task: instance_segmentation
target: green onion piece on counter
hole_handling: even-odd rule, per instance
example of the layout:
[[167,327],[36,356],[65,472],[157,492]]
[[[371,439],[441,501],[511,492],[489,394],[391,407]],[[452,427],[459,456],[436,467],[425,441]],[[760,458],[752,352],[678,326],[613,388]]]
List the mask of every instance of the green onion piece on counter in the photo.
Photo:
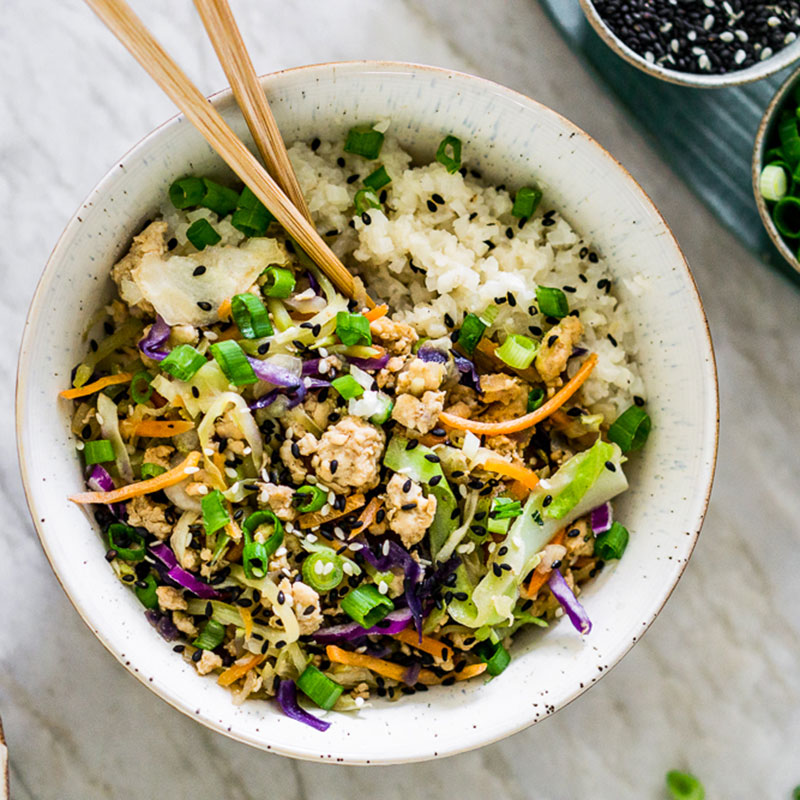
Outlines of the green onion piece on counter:
[[383,187],[391,182],[391,178],[388,174],[386,167],[382,165],[363,180],[364,186],[374,191],[378,191]]
[[150,462],[146,462],[141,465],[140,473],[142,480],[156,477],[166,472],[166,468],[162,466]]
[[144,537],[134,528],[122,523],[113,523],[108,528],[107,535],[109,547],[115,551],[120,559],[139,562],[145,558],[145,546]]
[[303,500],[297,506],[297,511],[301,513],[310,513],[318,511],[327,503],[327,492],[318,486],[307,484],[298,488],[294,494],[294,498]]
[[309,664],[297,680],[297,687],[311,700],[324,710],[331,710],[343,692],[343,687],[328,677],[324,673],[314,666]]
[[193,176],[189,176],[176,181],[170,186],[169,193],[169,197],[174,207],[181,210],[200,205],[206,192],[206,189],[202,179]]
[[566,296],[562,290],[557,288],[537,286],[536,291],[536,296],[540,311],[543,315],[560,319],[566,316],[569,312],[569,306]]
[[491,676],[496,676],[502,673],[507,667],[511,660],[511,656],[500,642],[494,643],[488,640],[479,643],[475,648],[475,652],[483,662],[487,664],[487,671]]
[[336,390],[346,401],[360,396],[364,393],[364,389],[350,374],[338,377],[331,381],[331,384]]
[[528,396],[526,412],[529,413],[535,410],[541,406],[545,396],[545,391],[540,387],[536,387],[531,389]]
[[516,193],[511,213],[513,216],[521,218],[530,218],[536,210],[542,198],[542,192],[536,188],[528,187],[522,187]]
[[363,314],[357,314],[344,311],[338,311],[336,318],[336,334],[345,346],[350,346],[362,344],[372,345],[372,338],[369,322]]
[[448,173],[452,174],[458,171],[461,166],[461,158],[462,144],[461,140],[449,134],[442,140],[437,149],[435,159],[445,167]]
[[115,457],[113,446],[110,440],[102,439],[85,442],[83,451],[86,466],[89,466],[114,461]]
[[206,362],[206,358],[190,345],[186,344],[180,344],[171,351],[160,363],[160,368],[164,371],[176,378],[183,381],[189,381],[195,374]]
[[205,530],[207,536],[210,536],[220,529],[226,526],[231,520],[226,505],[224,496],[220,491],[215,489],[202,497],[201,503],[203,522]]
[[234,386],[244,386],[257,382],[257,377],[240,345],[231,339],[211,344],[209,349],[224,373]]
[[800,198],[792,196],[786,196],[779,200],[774,207],[772,213],[773,221],[780,234],[787,238],[793,239],[800,238]]
[[497,497],[492,501],[492,505],[489,514],[494,519],[509,519],[522,515],[523,511],[521,503],[519,501],[504,497]]
[[380,153],[384,139],[384,134],[376,130],[370,125],[361,125],[351,128],[348,133],[344,147],[345,152],[356,154],[371,160],[376,159]]
[[203,250],[207,246],[214,245],[221,241],[221,237],[207,219],[201,218],[192,223],[186,231],[187,238],[194,247],[199,250]]
[[647,439],[652,425],[650,417],[641,407],[633,405],[621,414],[608,429],[608,439],[617,444],[624,453],[642,448]]
[[357,214],[362,214],[372,208],[380,208],[381,204],[376,193],[370,189],[362,189],[357,191],[354,197],[354,203]]
[[263,236],[266,232],[270,224],[274,219],[273,215],[263,206],[255,208],[239,208],[234,211],[230,221],[234,228],[235,228],[248,237],[254,237]]
[[356,622],[364,628],[370,628],[377,624],[389,613],[395,608],[392,600],[380,593],[376,586],[369,584],[362,584],[349,592],[341,601],[341,609]]
[[276,298],[286,298],[290,296],[295,287],[296,283],[294,276],[291,270],[285,268],[274,266],[270,266],[265,270],[266,280],[262,288],[262,290],[266,296]]
[[304,581],[316,591],[322,593],[328,592],[339,586],[344,578],[343,563],[340,557],[332,550],[320,550],[310,554],[303,562],[302,571]]
[[134,585],[134,593],[143,605],[148,609],[152,609],[158,607],[158,600],[156,591],[157,585],[155,579],[151,573],[143,580],[147,587],[142,587],[138,585]]
[[132,399],[138,404],[143,404],[149,401],[153,391],[151,385],[152,377],[147,371],[140,371],[135,374],[131,380],[130,393]]
[[615,521],[612,525],[610,529],[598,535],[595,540],[594,551],[602,560],[606,561],[621,558],[627,546],[629,539],[629,533],[626,528],[619,523]]
[[[262,577],[267,573],[269,559],[278,549],[283,542],[284,536],[283,525],[272,510],[261,510],[250,514],[243,523],[242,528],[245,544],[243,558],[245,573],[249,578]],[[254,537],[262,526],[271,526],[272,529],[265,542],[261,543],[254,541]],[[265,536],[268,532],[263,532]]]
[[204,207],[214,212],[220,216],[224,216],[230,213],[236,209],[239,199],[239,193],[227,187],[221,185],[207,178],[202,179],[205,189],[205,193],[200,204]]
[[688,773],[673,770],[666,773],[666,783],[668,792],[673,800],[704,800],[705,796],[705,791],[700,781],[694,776]]
[[197,638],[191,643],[199,649],[208,650],[213,650],[223,642],[225,635],[226,627],[222,624],[214,619],[208,619]]
[[759,191],[764,199],[770,201],[778,201],[786,195],[788,188],[786,173],[783,167],[776,164],[771,164],[764,167],[759,178]]
[[465,317],[459,332],[458,341],[459,346],[468,354],[472,354],[484,333],[487,327],[483,320],[477,315],[473,313],[468,313]]
[[533,361],[539,349],[539,343],[525,336],[517,334],[509,334],[501,346],[496,349],[495,355],[509,366],[515,369],[526,369]]
[[261,300],[250,292],[234,295],[231,299],[231,310],[233,318],[242,334],[245,338],[254,339],[272,335],[274,331],[266,308]]

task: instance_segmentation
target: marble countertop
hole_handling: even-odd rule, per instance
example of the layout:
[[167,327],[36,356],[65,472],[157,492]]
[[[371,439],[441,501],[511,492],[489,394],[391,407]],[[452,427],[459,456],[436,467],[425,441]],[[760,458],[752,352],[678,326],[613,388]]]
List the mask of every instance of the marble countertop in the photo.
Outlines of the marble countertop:
[[[149,130],[175,112],[170,103],[82,3],[45,0],[6,0],[0,38],[5,77],[0,97],[0,191],[6,210],[0,224],[0,302],[10,336],[1,351],[0,478],[5,523],[0,534],[0,604],[5,610],[0,643],[0,708],[10,752],[12,796],[17,800],[176,796],[238,800],[268,796],[296,800],[378,795],[384,800],[418,796],[533,798],[537,800],[663,798],[663,775],[669,768],[690,769],[703,778],[711,798],[788,798],[800,779],[800,626],[795,585],[800,566],[798,459],[800,448],[800,348],[792,345],[798,329],[798,292],[743,249],[656,156],[619,107],[599,87],[558,37],[535,0],[370,0],[236,0],[233,4],[259,73],[305,63],[363,58],[417,61],[474,72],[519,90],[562,112],[593,135],[632,171],[670,222],[692,266],[709,316],[719,362],[722,422],[717,480],[704,530],[691,563],[668,605],[642,642],[595,688],[552,718],[499,744],[438,762],[385,768],[334,767],[263,754],[208,731],[173,710],[126,673],[86,628],[57,584],[30,524],[18,473],[12,420],[13,382],[17,349],[25,312],[47,255],[68,218],[109,165]],[[136,9],[205,92],[226,84],[189,0],[136,0]]]

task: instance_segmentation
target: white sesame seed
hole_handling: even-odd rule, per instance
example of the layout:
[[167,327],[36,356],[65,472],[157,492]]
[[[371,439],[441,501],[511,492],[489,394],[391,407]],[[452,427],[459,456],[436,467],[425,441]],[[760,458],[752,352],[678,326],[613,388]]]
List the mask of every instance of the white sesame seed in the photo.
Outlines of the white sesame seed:
[[357,542],[354,542],[349,545],[349,549],[354,552],[356,552],[362,549],[363,545],[362,544]]
[[655,59],[654,55],[652,52],[648,51],[644,53],[645,60],[649,63],[654,63]]
[[229,477],[233,479],[238,477],[238,474],[236,470],[230,467],[226,467],[225,472],[225,474]]
[[710,60],[706,54],[704,54],[699,57],[698,61],[698,65],[700,69],[708,71],[711,67],[711,63]]
[[289,522],[286,522],[284,526],[287,533],[293,533],[295,529],[293,523]]
[[207,486],[203,484],[199,484],[197,487],[197,491],[200,495],[204,495],[208,494],[209,490]]
[[287,548],[284,546],[280,546],[275,552],[275,556],[279,558],[287,554]]
[[213,456],[215,452],[213,448],[204,448],[203,451],[205,456]]
[[325,348],[319,348],[318,351],[319,355],[323,358],[327,358],[328,354],[329,354],[327,349]]
[[335,565],[332,561],[324,565],[323,574],[323,575],[327,575],[331,573],[334,569]]
[[714,16],[712,14],[708,14],[704,20],[703,26],[706,31],[710,30],[713,27],[715,20]]
[[671,31],[673,27],[673,23],[671,22],[667,22],[662,25],[659,29],[661,33],[667,33]]
[[287,567],[283,567],[281,571],[286,577],[291,578],[292,576],[291,570]]
[[732,7],[728,1],[724,0],[722,4],[723,8],[728,15],[731,16],[735,16],[735,14]]
[[326,360],[321,360],[319,364],[318,370],[320,374],[325,374],[330,370],[330,366]]
[[84,446],[84,442],[80,441],[79,440],[76,444],[76,448],[79,452],[80,451],[84,450],[85,444]]
[[323,574],[323,570],[325,566],[322,561],[317,561],[314,565],[314,571],[317,575],[321,575]]
[[459,493],[462,497],[466,497],[466,496],[468,492],[466,487],[464,484],[460,484],[458,488],[459,489]]
[[743,30],[737,29],[734,33],[740,42],[747,42],[749,39],[748,34]]
[[680,44],[678,40],[679,39],[672,39],[670,43],[670,47],[674,53],[678,53],[680,49]]
[[735,37],[733,33],[729,31],[725,31],[719,35],[720,40],[727,43],[734,41]]
[[386,595],[388,592],[388,588],[389,588],[387,583],[383,581],[381,581],[378,586],[378,590],[382,595]]
[[691,49],[692,54],[698,56],[705,54],[705,49],[701,47],[696,46]]
[[207,340],[211,341],[215,341],[218,337],[218,333],[208,330],[204,332],[204,336]]
[[252,449],[250,446],[246,446],[243,450],[243,454],[246,455],[248,455],[252,453]]
[[704,3],[707,8],[714,8],[715,6],[715,0],[704,0]]
[[344,532],[340,527],[336,526],[334,529],[334,533],[336,537],[337,538],[341,540],[345,539],[344,538]]
[[318,542],[318,537],[313,534],[309,534],[305,537],[308,542],[314,544],[317,540]]
[[384,556],[388,556],[390,549],[390,544],[388,540],[383,543],[382,548],[382,552]]
[[359,696],[359,697],[354,698],[354,702],[357,707],[359,707],[363,706],[365,702],[364,698]]
[[353,566],[350,561],[344,561],[342,568],[345,574],[352,575],[354,571]]
[[318,479],[314,476],[309,474],[306,478],[306,482],[310,484],[315,485],[318,483]]
[[736,51],[734,56],[734,60],[736,64],[740,64],[744,61],[746,57],[746,53],[742,48]]
[[770,27],[776,27],[780,25],[782,21],[778,17],[773,15],[767,19],[767,25]]
[[773,55],[773,50],[769,47],[765,47],[762,51],[760,55],[760,60],[764,61]]
[[335,501],[336,497],[335,493],[331,490],[332,491],[329,491],[327,495],[327,499],[328,503],[332,505]]
[[690,41],[695,41],[697,37],[697,35],[695,31],[691,30],[687,33],[687,39]]
[[183,473],[189,475],[194,474],[200,471],[199,467],[195,466],[189,466],[184,468]]
[[793,32],[788,32],[784,38],[783,43],[785,45],[792,43],[798,36]]
[[95,414],[98,424],[102,426],[104,423],[103,417],[99,413],[95,412],[97,413]]
[[319,513],[323,515],[323,516],[327,516],[330,512],[331,508],[330,504],[326,503],[321,508]]

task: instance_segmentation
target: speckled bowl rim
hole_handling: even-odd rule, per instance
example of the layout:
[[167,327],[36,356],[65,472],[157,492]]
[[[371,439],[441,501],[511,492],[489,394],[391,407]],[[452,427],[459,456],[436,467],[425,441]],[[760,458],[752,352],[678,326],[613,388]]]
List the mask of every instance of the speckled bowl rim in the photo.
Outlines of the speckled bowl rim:
[[[759,179],[762,167],[767,141],[777,114],[792,87],[800,81],[800,66],[786,78],[786,79],[776,92],[766,109],[759,124],[754,144],[751,167],[752,186],[757,209],[765,229],[773,243],[783,257],[794,270],[800,272],[800,260],[795,252],[791,250],[776,228],[766,203],[759,190]],[[797,246],[800,247],[800,239]]]
[[[41,289],[57,261],[62,243],[80,223],[80,209],[87,207],[124,162],[168,126],[177,124],[184,117],[179,113],[154,129],[118,159],[93,189],[70,220],[55,245],[36,287],[24,326],[16,379],[16,433],[18,457],[26,501],[44,552],[57,579],[80,616],[92,632],[125,669],[169,705],[210,729],[258,749],[309,761],[357,765],[384,765],[413,763],[451,756],[491,744],[524,730],[541,720],[532,714],[529,719],[463,745],[454,746],[421,756],[397,756],[390,753],[378,753],[369,759],[357,756],[328,761],[324,749],[299,751],[276,742],[256,738],[229,728],[181,703],[153,683],[136,668],[134,659],[123,659],[102,631],[94,628],[77,599],[67,590],[57,571],[39,520],[23,442],[25,384],[31,372],[28,342],[39,319],[44,296]],[[332,68],[359,71],[396,69],[434,74],[448,78],[457,77],[483,86],[520,104],[554,115],[574,135],[584,137],[602,152],[640,195],[644,204],[663,225],[680,257],[678,266],[682,268],[692,291],[692,298],[703,324],[705,350],[708,357],[703,361],[704,379],[710,389],[709,402],[713,403],[713,449],[703,470],[704,479],[697,494],[702,497],[701,509],[690,531],[686,557],[675,574],[673,582],[665,588],[662,600],[651,616],[643,621],[640,632],[609,654],[606,669],[590,683],[578,685],[554,707],[550,716],[576,699],[611,671],[650,627],[672,594],[693,552],[705,518],[716,468],[719,436],[719,396],[716,360],[706,314],[693,276],[682,250],[663,216],[650,198],[625,167],[594,139],[564,116],[527,96],[489,80],[460,71],[408,62],[362,60],[358,61],[328,62],[291,68],[259,76],[263,84],[282,75]],[[208,96],[215,105],[231,97],[230,88]]]
[[769,58],[747,68],[726,73],[702,75],[669,69],[648,61],[622,41],[605,22],[591,0],[579,0],[584,15],[605,44],[626,61],[652,77],[674,84],[688,87],[709,89],[735,86],[757,81],[785,68],[800,59],[800,37]]

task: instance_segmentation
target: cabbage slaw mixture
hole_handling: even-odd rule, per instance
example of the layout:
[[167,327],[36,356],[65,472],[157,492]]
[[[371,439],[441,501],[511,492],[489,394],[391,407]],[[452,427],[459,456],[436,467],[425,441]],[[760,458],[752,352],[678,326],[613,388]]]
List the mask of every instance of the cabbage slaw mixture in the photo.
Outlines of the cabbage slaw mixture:
[[[241,192],[196,175],[174,182],[169,199],[190,221],[180,243],[162,218],[148,223],[112,272],[120,295],[90,322],[104,327],[62,395],[74,403],[72,423],[85,464],[88,491],[70,499],[93,509],[105,539],[110,567],[134,591],[152,625],[201,674],[213,673],[237,701],[275,698],[287,715],[324,731],[330,724],[298,705],[298,690],[319,709],[352,711],[373,695],[395,699],[436,685],[501,674],[511,661],[510,640],[521,628],[544,627],[563,612],[582,635],[592,626],[578,599],[581,585],[626,550],[628,531],[612,517],[611,500],[627,488],[623,454],[643,446],[651,425],[640,398],[613,422],[580,406],[581,387],[599,360],[580,345],[584,327],[561,288],[536,286],[536,300],[547,327],[512,333],[494,326],[496,305],[465,310],[460,320],[445,319],[450,335],[428,340],[363,294],[353,301],[341,296],[246,187]],[[365,225],[391,189],[391,177],[382,165],[366,176],[354,199],[354,212]],[[378,158],[384,133],[369,125],[352,128],[342,149],[368,161]],[[523,222],[539,213],[541,191],[525,186],[516,193],[513,214]],[[449,135],[435,156],[448,172],[461,170],[461,142]],[[221,244],[223,228],[241,233],[239,245]]]

